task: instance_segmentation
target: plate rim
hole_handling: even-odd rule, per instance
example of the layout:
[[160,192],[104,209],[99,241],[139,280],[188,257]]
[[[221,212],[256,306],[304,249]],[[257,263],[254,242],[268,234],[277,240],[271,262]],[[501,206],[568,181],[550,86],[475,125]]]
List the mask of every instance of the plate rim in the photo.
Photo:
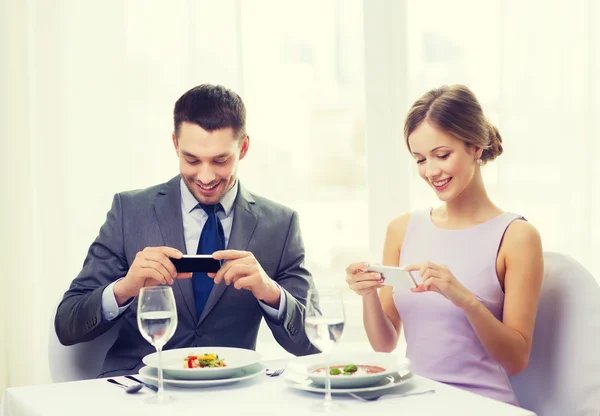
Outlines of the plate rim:
[[[214,379],[176,379],[165,377],[163,374],[163,382],[172,386],[183,385],[191,387],[216,386],[216,385],[227,384],[242,381],[256,377],[264,371],[266,367],[261,363],[250,364],[248,367],[256,365],[258,370],[253,373],[238,377],[234,377]],[[142,369],[155,369],[155,367],[144,365],[138,371],[138,375],[153,382],[158,382],[158,378],[154,376],[150,376],[146,374],[142,374]],[[237,371],[243,371],[241,369]]]
[[[262,356],[257,351],[245,348],[220,346],[209,346],[205,347],[195,347],[175,348],[161,351],[164,359],[164,353],[175,354],[171,351],[185,351],[192,352],[192,350],[207,349],[217,349],[240,350],[247,351],[255,355],[253,359],[254,361],[240,365],[223,367],[205,368],[195,368],[191,369],[183,367],[179,368],[171,366],[166,367],[163,362],[163,371],[183,371],[189,374],[200,373],[216,373],[225,371],[240,370],[249,366],[253,365],[262,361]],[[146,366],[154,368],[158,368],[156,366],[148,362],[147,359],[150,356],[158,356],[157,351],[144,356],[142,359],[142,363]]]
[[[321,375],[317,374],[312,374],[307,370],[312,367],[325,365],[324,362],[317,363],[312,361],[316,360],[315,356],[310,356],[296,357],[289,362],[287,368],[297,374],[308,379],[317,380],[320,382],[325,382],[327,377],[325,374]],[[401,359],[392,355],[394,354],[374,351],[367,352],[370,354],[385,356],[395,363],[394,369],[387,369],[383,372],[365,375],[361,375],[360,378],[364,378],[366,380],[382,377],[382,379],[392,376],[411,372],[410,360],[405,357]],[[335,363],[337,361],[346,361],[348,358],[342,353],[339,357],[333,357],[331,361]],[[323,361],[328,361],[325,357]],[[348,355],[353,355],[349,353]]]
[[[382,385],[351,388],[331,388],[331,394],[344,394],[353,393],[372,392],[389,389],[403,384],[413,379],[414,375],[413,371],[409,371],[401,376],[398,372],[386,376],[384,380],[391,378],[390,382]],[[326,387],[319,387],[312,382],[308,385],[293,380],[288,376],[285,378],[289,386],[294,389],[316,393],[326,393]],[[295,373],[300,376],[304,376],[303,374]],[[306,380],[310,380],[308,377]]]

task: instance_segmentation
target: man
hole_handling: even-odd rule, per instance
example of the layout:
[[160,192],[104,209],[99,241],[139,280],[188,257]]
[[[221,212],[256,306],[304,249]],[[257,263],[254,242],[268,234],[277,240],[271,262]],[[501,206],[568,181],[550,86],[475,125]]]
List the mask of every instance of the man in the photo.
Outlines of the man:
[[[98,236],[90,248],[82,270],[72,283],[57,310],[55,328],[61,344],[69,345],[90,340],[119,324],[119,335],[107,354],[101,376],[131,373],[140,367],[142,358],[155,350],[139,333],[136,318],[137,296],[143,286],[172,285],[177,305],[178,327],[165,349],[201,346],[229,346],[254,349],[260,322],[263,316],[279,344],[296,356],[317,352],[304,334],[303,319],[307,293],[313,279],[304,266],[304,248],[297,215],[293,210],[252,194],[242,186],[237,178],[238,163],[248,152],[250,139],[245,130],[246,109],[240,97],[224,87],[204,84],[189,90],[175,103],[173,142],[180,166],[180,175],[163,184],[145,189],[117,194]],[[184,254],[212,254],[225,263],[216,274],[178,273],[169,258],[179,258]]]

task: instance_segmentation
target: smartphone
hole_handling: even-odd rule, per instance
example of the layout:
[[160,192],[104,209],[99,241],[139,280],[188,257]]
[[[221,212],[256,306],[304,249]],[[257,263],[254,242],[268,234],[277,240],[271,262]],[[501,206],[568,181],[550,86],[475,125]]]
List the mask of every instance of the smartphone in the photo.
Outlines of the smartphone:
[[179,259],[175,258],[169,258],[174,265],[178,273],[195,272],[215,273],[221,268],[221,262],[213,258],[212,255],[183,255],[183,257]]
[[408,289],[417,287],[417,282],[410,272],[405,270],[400,267],[377,265],[372,265],[367,268],[367,271],[372,272],[377,272],[381,274],[384,280],[383,283],[386,286],[391,286],[408,288]]

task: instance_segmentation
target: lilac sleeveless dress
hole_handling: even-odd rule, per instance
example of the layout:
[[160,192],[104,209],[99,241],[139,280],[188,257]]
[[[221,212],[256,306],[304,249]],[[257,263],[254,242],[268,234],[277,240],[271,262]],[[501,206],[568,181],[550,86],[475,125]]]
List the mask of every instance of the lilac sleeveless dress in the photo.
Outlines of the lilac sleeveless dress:
[[[415,373],[434,380],[445,383],[511,404],[518,405],[506,372],[485,350],[463,311],[437,292],[414,293],[407,289],[394,287],[393,298],[402,321],[407,342],[407,356]],[[400,256],[400,266],[429,262],[446,265],[460,283],[473,293],[498,319],[502,321],[504,294],[496,274],[496,260],[501,241],[508,225],[515,220],[524,218],[512,213],[504,213],[484,223],[463,230],[448,230],[439,228],[431,221],[429,209],[414,212],[409,221]]]

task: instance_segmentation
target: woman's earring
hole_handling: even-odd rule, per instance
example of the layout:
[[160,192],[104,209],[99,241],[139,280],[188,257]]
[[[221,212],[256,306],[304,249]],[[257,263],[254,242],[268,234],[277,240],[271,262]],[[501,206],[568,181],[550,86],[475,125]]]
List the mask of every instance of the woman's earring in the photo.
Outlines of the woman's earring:
[[482,165],[482,161],[479,157],[477,160],[477,164],[481,166]]

